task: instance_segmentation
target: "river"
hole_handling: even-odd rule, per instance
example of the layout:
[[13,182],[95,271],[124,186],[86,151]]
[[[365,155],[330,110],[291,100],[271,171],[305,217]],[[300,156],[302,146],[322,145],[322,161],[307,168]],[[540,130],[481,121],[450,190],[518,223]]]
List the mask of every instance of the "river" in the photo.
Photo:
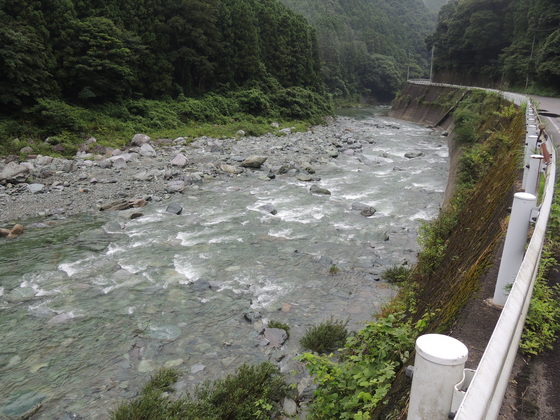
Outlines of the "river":
[[[0,337],[0,412],[8,418],[37,410],[33,419],[105,418],[120,400],[134,397],[150,375],[163,366],[176,368],[182,373],[178,389],[188,389],[202,380],[219,378],[241,364],[273,360],[286,372],[298,368],[291,357],[301,351],[299,340],[309,327],[330,318],[348,320],[352,330],[369,320],[395,295],[396,289],[380,277],[384,269],[395,264],[414,263],[417,250],[417,230],[422,220],[433,218],[439,210],[447,181],[448,153],[445,139],[429,128],[386,117],[386,107],[341,111],[339,122],[362,148],[347,152],[320,169],[318,185],[331,191],[330,195],[310,194],[309,183],[288,175],[267,182],[255,177],[232,177],[204,183],[201,188],[190,190],[175,200],[185,208],[180,216],[165,212],[165,203],[155,203],[145,209],[143,217],[127,221],[125,229],[114,232],[111,215],[71,217],[46,229],[29,230],[20,239],[0,243]],[[269,319],[290,325],[290,339],[280,350],[263,346],[258,334]],[[351,207],[357,202],[376,208],[374,216],[365,217]],[[246,313],[263,316],[256,323],[247,322]],[[272,206],[278,213],[265,211]],[[412,151],[417,157],[404,157]]]

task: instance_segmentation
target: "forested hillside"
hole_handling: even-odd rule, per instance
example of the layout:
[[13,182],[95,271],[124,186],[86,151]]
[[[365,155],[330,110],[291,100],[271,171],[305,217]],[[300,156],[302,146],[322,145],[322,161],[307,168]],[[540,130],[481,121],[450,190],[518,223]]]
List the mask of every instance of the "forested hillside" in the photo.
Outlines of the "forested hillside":
[[38,2],[5,0],[0,11],[0,93],[0,105],[4,111],[32,103],[41,97],[60,97],[72,102],[97,103],[132,97],[158,98],[179,95],[194,96],[213,91],[223,92],[250,85],[263,86],[277,84],[284,87],[300,86],[321,90],[316,40],[313,30],[302,18],[275,1],[265,0],[159,0],[112,1],[50,0]]
[[521,88],[530,88],[543,92],[556,93],[560,92],[560,3],[556,0],[451,0],[441,9],[437,29],[434,35],[429,38],[429,44],[434,45],[435,57],[435,74],[437,80],[453,82],[461,80],[476,84],[498,85]]
[[96,135],[105,138],[128,135],[138,130],[177,129],[193,122],[221,123],[244,120],[249,116],[276,119],[316,120],[332,111],[321,74],[319,52],[315,31],[304,18],[275,0],[133,0],[114,1],[54,0],[34,1],[2,0],[0,10],[0,153],[15,152],[22,146],[7,144],[18,136],[32,138],[62,135],[61,141],[69,146],[86,136]]
[[286,5],[305,16],[316,29],[319,41],[325,81],[329,89],[335,96],[342,97],[354,94],[369,95],[382,100],[392,99],[405,80],[408,70],[411,77],[421,77],[429,74],[429,57],[424,40],[435,28],[436,17],[421,0],[280,0]]
[[439,11],[444,4],[447,3],[448,0],[423,0],[424,4],[425,3],[429,10],[435,11],[435,12]]

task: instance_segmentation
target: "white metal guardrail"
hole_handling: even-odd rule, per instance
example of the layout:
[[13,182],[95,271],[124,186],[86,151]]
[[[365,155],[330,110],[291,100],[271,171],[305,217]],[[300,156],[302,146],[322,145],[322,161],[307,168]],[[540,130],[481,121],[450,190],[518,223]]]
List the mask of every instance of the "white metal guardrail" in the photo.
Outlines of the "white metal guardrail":
[[548,221],[553,200],[556,174],[556,156],[554,147],[548,147],[551,157],[546,172],[545,188],[534,230],[520,268],[501,314],[471,383],[455,416],[455,420],[490,420],[498,417],[518,348],[521,335],[529,307],[533,288],[536,279]]
[[[536,222],[530,241],[514,280],[495,328],[476,371],[463,368],[469,351],[462,343],[450,337],[437,334],[429,334],[418,338],[416,345],[417,352],[414,371],[409,409],[408,420],[435,420],[451,418],[458,420],[497,420],[508,384],[531,299],[533,287],[536,279],[548,221],[553,200],[556,171],[556,153],[550,140],[542,150],[542,154],[526,167],[527,174],[531,165],[538,165],[537,172],[541,172],[543,158],[547,160],[545,186],[544,192],[539,208],[524,211],[531,220]],[[538,116],[529,102],[527,109],[527,137],[526,146],[533,155],[536,151],[528,137],[540,138],[537,134],[545,134],[539,124]],[[534,202],[534,196],[526,192],[517,198]],[[507,99],[520,104],[522,95],[514,94]],[[462,378],[458,376],[458,369],[463,371]],[[522,243],[525,244],[526,233]],[[419,84],[430,84],[423,81]]]

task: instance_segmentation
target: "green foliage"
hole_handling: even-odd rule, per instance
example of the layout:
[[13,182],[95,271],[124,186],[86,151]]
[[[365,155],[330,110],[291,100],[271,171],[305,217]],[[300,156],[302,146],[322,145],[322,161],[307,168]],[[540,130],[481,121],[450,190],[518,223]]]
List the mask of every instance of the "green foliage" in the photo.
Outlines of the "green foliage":
[[454,118],[455,126],[453,130],[456,140],[461,143],[472,143],[476,141],[477,137],[477,130],[481,119],[479,114],[469,109],[464,108],[456,111],[453,116]]
[[481,144],[474,144],[470,149],[465,150],[461,159],[459,174],[459,181],[466,186],[471,186],[485,175],[487,171],[492,164],[493,160],[492,154],[487,145]]
[[552,349],[560,333],[560,284],[550,286],[547,280],[547,276],[554,270],[558,271],[559,262],[553,254],[557,254],[560,249],[560,244],[553,240],[548,242],[543,251],[539,267],[539,273],[534,287],[529,310],[522,335],[520,345],[521,351],[526,355],[537,355],[548,349]]
[[83,108],[71,106],[70,104],[58,100],[44,99],[38,99],[38,104],[27,112],[31,115],[37,125],[45,135],[55,135],[62,131],[77,133],[84,131],[86,126],[84,121],[87,111]]
[[244,90],[248,93],[245,103],[238,98],[237,104],[243,106],[242,112],[268,114],[270,97],[258,92],[296,88],[322,93],[324,85],[320,73],[320,63],[315,32],[304,19],[275,0],[175,0],[128,2],[87,2],[69,1],[19,2],[7,0],[0,13],[0,112],[15,116],[41,98],[88,106],[147,98],[165,100],[183,95],[193,98],[212,93],[224,94],[231,91]]
[[[333,112],[331,99],[315,93],[310,94],[303,88],[278,89],[273,94],[254,89],[247,91],[241,90],[225,95],[210,94],[196,99],[182,96],[175,100],[160,101],[145,99],[131,99],[119,102],[87,107],[75,106],[61,100],[41,98],[35,106],[26,110],[22,117],[0,119],[0,154],[16,153],[24,146],[31,145],[42,153],[70,156],[85,138],[93,135],[103,146],[122,147],[137,131],[164,138],[210,136],[219,138],[223,136],[232,137],[239,130],[255,136],[277,131],[271,128],[272,121],[283,124],[305,131],[309,125],[323,123],[323,117]],[[55,138],[64,138],[64,150],[57,152],[43,140]],[[248,109],[247,104],[251,101],[258,101],[269,104],[265,107]],[[16,144],[11,143],[14,138],[29,139]],[[293,111],[293,106],[306,110],[299,113]],[[306,116],[299,121],[295,120],[296,114]],[[243,112],[252,110],[255,114]]]
[[300,358],[315,377],[319,385],[312,407],[311,419],[369,419],[369,414],[383,399],[389,390],[397,372],[408,359],[417,333],[402,314],[392,314],[375,322],[370,322],[354,336],[349,338],[338,362],[330,356],[319,356],[305,352]]
[[329,274],[334,275],[338,274],[340,272],[340,268],[335,264],[334,264],[329,267]]
[[390,101],[402,84],[408,72],[411,78],[427,77],[429,72],[429,53],[421,41],[429,35],[435,26],[436,17],[421,1],[395,0],[390,1],[378,0],[365,1],[359,0],[280,0],[286,5],[304,15],[315,28],[317,33],[319,51],[322,63],[322,73],[330,92],[337,98],[345,98],[357,95],[379,101]]
[[447,245],[447,240],[451,232],[457,223],[457,213],[452,209],[441,210],[437,218],[429,222],[423,222],[419,229],[418,240],[422,248],[418,256],[417,268],[419,272],[427,275],[433,272],[439,267],[445,256]]
[[395,265],[388,268],[383,271],[382,276],[386,280],[391,283],[402,283],[407,281],[411,273],[411,268],[404,265]]
[[213,383],[205,382],[198,386],[192,394],[188,393],[177,398],[171,398],[167,393],[173,390],[170,385],[178,379],[177,373],[167,370],[160,371],[143,389],[140,396],[131,402],[121,403],[113,412],[111,418],[117,420],[149,419],[156,420],[179,420],[250,419],[265,420],[278,410],[279,403],[288,393],[288,387],[277,367],[269,363],[263,363],[257,366],[243,365],[238,368],[235,373]]
[[347,330],[348,321],[335,320],[331,317],[330,319],[312,327],[308,328],[304,336],[301,338],[300,343],[304,348],[319,353],[325,353],[334,351],[343,346],[348,336],[348,328]]
[[494,0],[490,1],[470,0],[452,0],[442,7],[436,32],[427,39],[429,46],[435,45],[435,66],[436,80],[465,84],[512,86],[533,91],[540,90],[545,87],[551,92],[560,93],[560,73],[558,69],[560,62],[560,5],[554,0],[541,0],[533,2],[527,2],[523,0]]

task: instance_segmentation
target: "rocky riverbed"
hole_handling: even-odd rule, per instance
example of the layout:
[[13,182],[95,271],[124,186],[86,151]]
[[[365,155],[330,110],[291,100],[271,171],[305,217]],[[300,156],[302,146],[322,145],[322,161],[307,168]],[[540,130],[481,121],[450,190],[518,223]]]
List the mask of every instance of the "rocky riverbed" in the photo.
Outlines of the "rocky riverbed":
[[[394,296],[395,290],[379,277],[384,267],[413,260],[417,249],[416,230],[421,220],[437,215],[447,176],[447,149],[436,131],[383,117],[360,119],[342,117],[303,133],[280,132],[271,125],[271,134],[256,138],[242,135],[228,139],[153,139],[137,134],[123,150],[103,149],[91,138],[72,160],[36,156],[23,163],[9,158],[0,164],[0,227],[11,231],[17,222],[24,229],[15,240],[1,239],[0,267],[3,273],[0,297],[3,320],[0,331],[6,351],[1,353],[0,415],[21,416],[38,409],[33,418],[104,418],[117,401],[133,398],[149,376],[161,366],[176,367],[182,372],[178,390],[190,389],[204,379],[213,380],[243,363],[274,362],[286,373],[295,371],[301,401],[308,401],[313,388],[303,366],[293,358],[302,350],[299,341],[308,327],[331,317],[349,320],[351,329],[357,329]],[[270,319],[290,325],[290,338],[285,342],[284,332],[266,328]]]
[[235,138],[218,139],[202,137],[190,142],[183,138],[171,139],[153,139],[143,134],[137,134],[132,138],[128,147],[121,149],[101,147],[93,137],[87,140],[73,159],[65,159],[30,155],[26,161],[20,163],[15,156],[9,156],[0,163],[0,224],[8,225],[34,218],[60,218],[75,214],[145,205],[151,201],[169,200],[174,194],[182,194],[214,178],[241,176],[258,177],[267,182],[279,175],[293,176],[311,183],[320,179],[315,173],[320,166],[327,164],[340,153],[354,154],[362,148],[364,142],[355,140],[352,132],[334,120],[327,125],[314,127],[309,131],[292,133],[289,128],[259,137],[245,136],[241,133]]

